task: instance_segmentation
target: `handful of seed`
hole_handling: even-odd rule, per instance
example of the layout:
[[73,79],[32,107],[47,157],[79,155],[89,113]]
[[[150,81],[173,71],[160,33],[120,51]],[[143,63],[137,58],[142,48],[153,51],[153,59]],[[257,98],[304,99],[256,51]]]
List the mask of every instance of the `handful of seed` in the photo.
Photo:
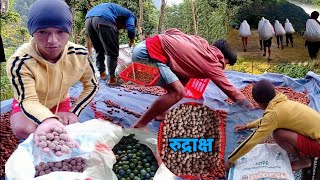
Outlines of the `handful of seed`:
[[40,165],[35,166],[36,173],[35,176],[36,177],[51,173],[51,172],[60,171],[78,172],[82,173],[85,169],[87,167],[86,163],[86,159],[81,157],[76,157],[74,158],[66,159],[61,161],[55,162],[46,162],[48,163],[42,162],[38,164]]
[[53,151],[56,156],[60,156],[64,154],[69,154],[73,151],[70,150],[75,147],[75,145],[71,140],[66,131],[59,127],[53,127],[49,133],[43,132],[41,132],[37,135],[39,135],[39,147],[44,148],[48,148],[52,151]]
[[[221,113],[220,111],[214,111],[204,105],[196,104],[182,104],[171,110],[167,115],[160,128],[158,136],[158,146],[161,158],[168,169],[173,173],[183,178],[195,178],[204,177],[209,174],[218,177],[224,177],[224,164],[223,157],[225,146],[225,134],[223,126],[221,126],[222,120],[221,122],[216,112]],[[214,142],[212,145],[212,152],[207,152],[199,151],[182,153],[182,150],[174,151],[169,145],[169,138],[213,138]]]

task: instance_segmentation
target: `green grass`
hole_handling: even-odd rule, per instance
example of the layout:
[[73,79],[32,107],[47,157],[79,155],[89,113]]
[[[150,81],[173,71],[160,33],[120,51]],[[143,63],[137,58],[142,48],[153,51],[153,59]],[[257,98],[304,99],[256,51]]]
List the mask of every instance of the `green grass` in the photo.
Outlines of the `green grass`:
[[6,63],[0,63],[0,88],[1,86],[0,91],[0,99],[1,101],[12,98],[13,97],[13,93],[10,82],[9,81],[6,74]]
[[297,63],[293,63],[291,64],[281,64],[277,65],[272,69],[275,71],[281,74],[283,74],[292,77],[296,78],[303,77],[304,77],[307,72],[311,70],[314,66],[314,64],[312,63],[301,63],[295,64]]

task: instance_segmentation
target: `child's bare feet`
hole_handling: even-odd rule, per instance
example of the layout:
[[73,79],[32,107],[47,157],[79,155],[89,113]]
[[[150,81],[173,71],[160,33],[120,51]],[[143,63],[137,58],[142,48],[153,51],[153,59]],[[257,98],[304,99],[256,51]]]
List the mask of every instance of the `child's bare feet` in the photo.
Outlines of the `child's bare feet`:
[[291,162],[291,166],[293,171],[296,171],[301,169],[310,167],[312,164],[311,159],[309,158],[304,157],[302,158],[298,159],[300,160],[293,161]]

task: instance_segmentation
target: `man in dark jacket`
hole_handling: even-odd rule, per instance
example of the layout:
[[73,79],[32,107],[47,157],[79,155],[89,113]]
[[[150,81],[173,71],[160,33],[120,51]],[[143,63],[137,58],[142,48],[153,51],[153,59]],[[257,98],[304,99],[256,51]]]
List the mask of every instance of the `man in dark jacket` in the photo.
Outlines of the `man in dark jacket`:
[[113,85],[117,84],[117,79],[115,76],[115,71],[117,64],[117,60],[119,53],[119,34],[118,29],[127,29],[128,33],[129,41],[130,48],[134,42],[135,30],[136,19],[133,13],[129,10],[117,4],[111,3],[103,3],[94,7],[87,13],[86,18],[85,24],[86,32],[89,36],[92,42],[93,46],[96,51],[97,55],[97,67],[100,73],[100,79],[107,79],[106,71],[105,62],[105,54],[108,56],[107,61],[109,77],[108,84]]

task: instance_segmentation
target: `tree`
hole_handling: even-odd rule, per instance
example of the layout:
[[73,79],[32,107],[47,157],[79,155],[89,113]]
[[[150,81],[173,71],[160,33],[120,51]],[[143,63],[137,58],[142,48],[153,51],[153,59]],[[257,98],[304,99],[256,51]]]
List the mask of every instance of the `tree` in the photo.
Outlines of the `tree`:
[[194,5],[191,0],[184,0],[184,2],[176,6],[170,7],[168,9],[168,13],[166,13],[165,24],[165,28],[177,28],[188,34],[197,34],[202,37],[206,38],[210,43],[217,39],[226,37],[227,32],[229,25],[228,23],[234,12],[234,8],[227,8],[227,3],[225,2],[219,1],[197,0]]
[[195,11],[194,0],[191,0],[192,13],[194,25],[194,29],[196,36],[198,33],[198,27],[196,17]]
[[165,11],[166,4],[166,0],[161,0],[160,14],[159,17],[157,32],[159,34],[161,33],[162,29],[163,20]]
[[[29,37],[29,36],[25,27],[24,28],[20,15],[13,9],[14,0],[10,0],[9,3],[10,4],[6,7],[9,7],[7,12],[3,14],[1,14],[0,20],[1,32],[1,36],[3,40],[4,50],[6,55],[5,55],[7,59],[14,53],[15,49],[23,43],[25,39]],[[6,72],[5,63],[1,63],[0,70],[0,100],[3,100],[8,99],[13,97],[13,92],[11,88],[10,82],[6,76]]]
[[1,15],[6,13],[7,11],[8,13],[9,7],[9,0],[1,0],[0,13]]
[[27,26],[28,14],[30,7],[36,0],[15,0],[15,2],[13,6],[15,11],[20,14],[21,19],[23,24],[25,27]]
[[253,2],[251,0],[201,0],[184,0],[181,4],[166,8],[166,14],[164,22],[164,28],[177,28],[188,34],[196,34],[206,39],[210,42],[214,42],[216,40],[221,38],[225,38],[230,27],[230,23],[232,19],[238,10]]
[[26,38],[28,35],[28,31],[25,27],[21,26],[23,27],[20,27],[20,29],[18,29],[18,31],[22,38],[20,39],[22,40],[21,44],[25,43],[26,39]]
[[317,0],[296,0],[296,1],[308,4],[316,4],[317,2]]
[[168,6],[166,8],[166,15],[164,19],[164,25],[163,25],[165,29],[172,28],[176,28],[181,30],[186,33],[191,34],[195,34],[194,26],[192,25],[193,23],[193,18],[191,13],[190,12],[192,11],[191,7],[190,0],[184,0],[183,3],[179,4],[180,5]]
[[139,0],[139,8],[140,6],[139,14],[138,29],[138,33],[139,39],[141,42],[144,38],[142,30],[143,16],[143,0]]
[[13,53],[15,49],[23,43],[29,36],[27,32],[27,30],[24,26],[21,18],[19,14],[14,10],[14,6],[12,5],[16,2],[14,0],[10,0],[9,3],[9,8],[8,12],[2,15],[1,15],[0,19],[1,25],[1,35],[3,39],[3,41],[6,57],[10,57]]
[[143,6],[144,12],[148,12],[143,14],[143,32],[144,36],[148,36],[152,35],[156,33],[158,17],[158,12],[152,0],[144,0],[144,8]]

